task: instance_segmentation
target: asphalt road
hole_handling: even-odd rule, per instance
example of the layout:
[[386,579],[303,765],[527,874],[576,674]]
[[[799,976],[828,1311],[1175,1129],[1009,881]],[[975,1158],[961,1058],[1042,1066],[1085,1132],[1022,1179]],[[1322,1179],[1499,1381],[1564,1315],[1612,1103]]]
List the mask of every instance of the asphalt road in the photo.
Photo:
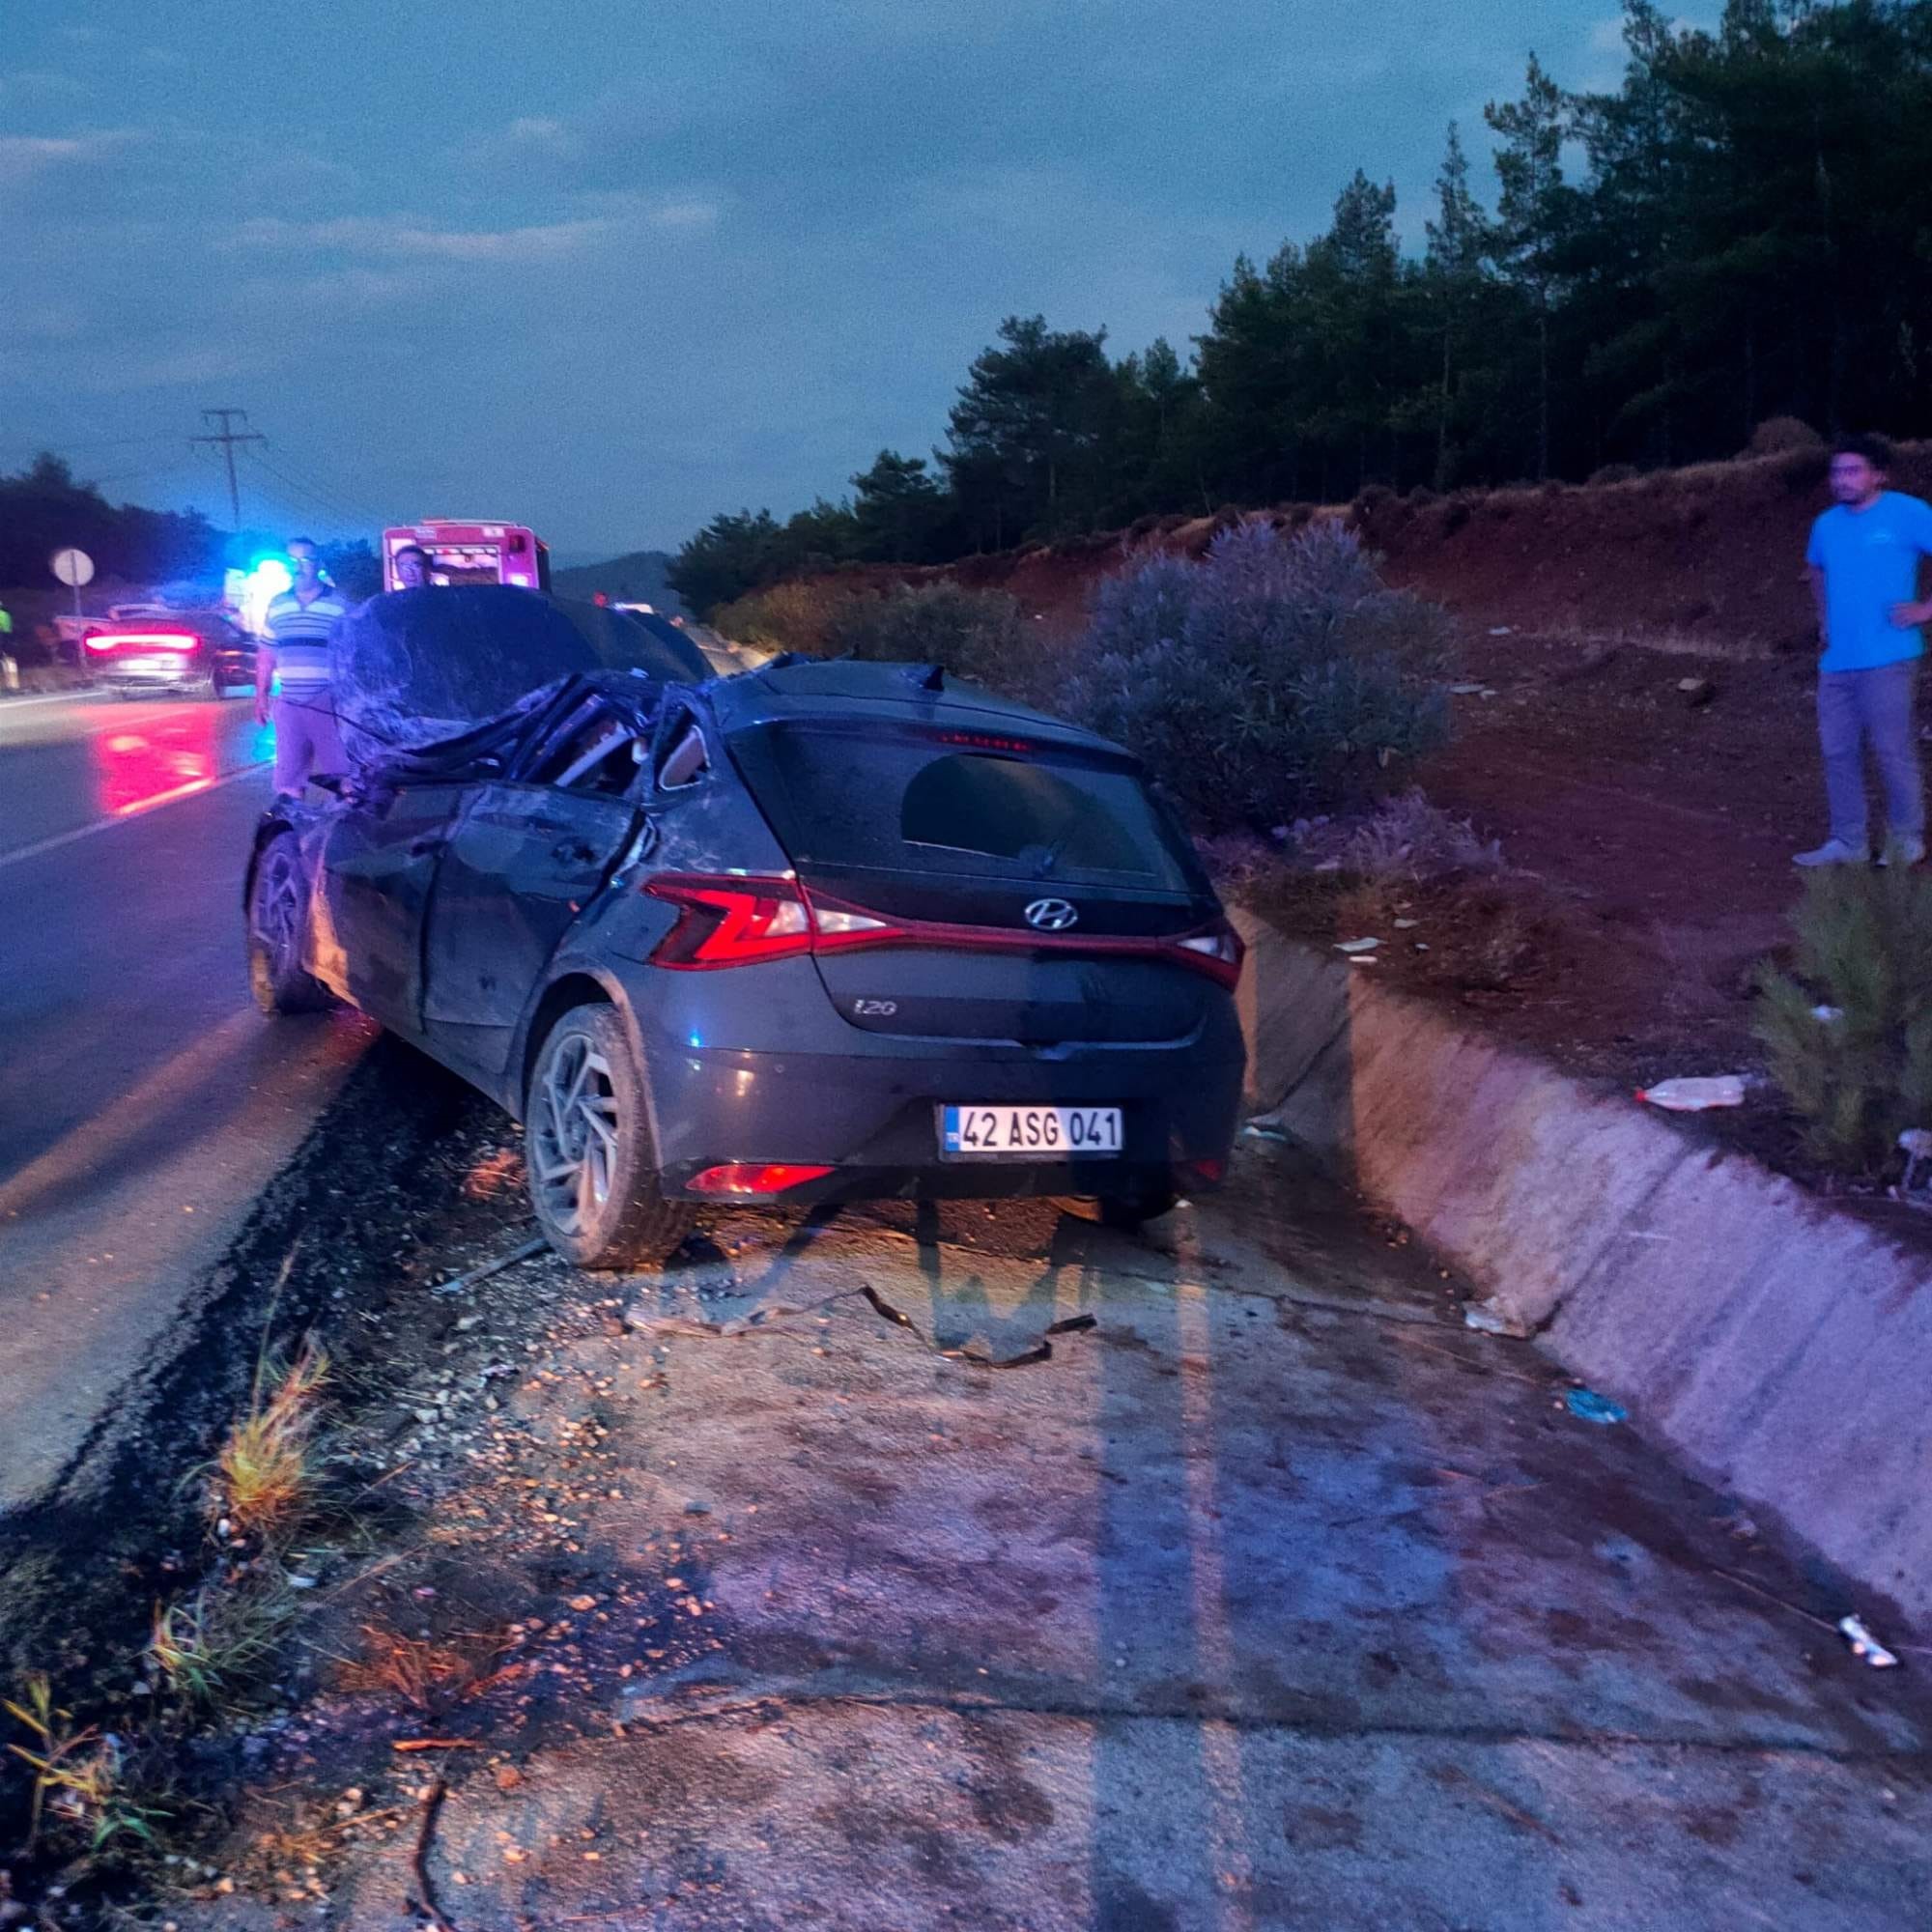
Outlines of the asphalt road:
[[268,797],[270,744],[246,700],[121,702],[94,695],[0,702],[0,1512],[28,1500],[63,1468],[129,1373],[160,1340],[268,1179],[295,1149],[359,1049],[364,1030],[340,1018],[266,1028],[247,999],[240,931],[240,875],[251,825]]

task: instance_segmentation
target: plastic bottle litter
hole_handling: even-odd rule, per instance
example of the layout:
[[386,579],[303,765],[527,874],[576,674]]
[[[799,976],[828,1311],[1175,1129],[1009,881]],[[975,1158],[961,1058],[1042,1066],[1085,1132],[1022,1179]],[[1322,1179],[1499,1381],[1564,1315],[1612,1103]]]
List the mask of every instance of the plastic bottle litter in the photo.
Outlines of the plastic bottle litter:
[[1587,1388],[1572,1388],[1564,1399],[1569,1412],[1577,1419],[1603,1426],[1610,1426],[1627,1421],[1628,1411],[1623,1406]]
[[1838,1622],[1837,1629],[1846,1639],[1856,1657],[1873,1668],[1890,1668],[1898,1665],[1899,1658],[1881,1644],[1858,1615],[1847,1615]]
[[1529,1326],[1491,1302],[1472,1302],[1464,1307],[1463,1319],[1465,1327],[1478,1332],[1517,1339],[1526,1339],[1531,1332]]
[[1742,1105],[1745,1097],[1744,1076],[1732,1074],[1719,1076],[1674,1077],[1638,1091],[1635,1096],[1643,1102],[1671,1111],[1694,1111]]

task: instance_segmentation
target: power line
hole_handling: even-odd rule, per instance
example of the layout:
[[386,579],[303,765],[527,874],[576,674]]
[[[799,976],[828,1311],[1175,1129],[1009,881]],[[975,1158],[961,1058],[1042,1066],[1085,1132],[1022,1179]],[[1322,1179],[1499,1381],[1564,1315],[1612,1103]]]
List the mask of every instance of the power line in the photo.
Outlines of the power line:
[[232,419],[238,418],[245,425],[248,419],[246,411],[232,408],[205,409],[202,412],[205,423],[220,425],[218,431],[190,439],[191,445],[220,446],[225,456],[231,498],[232,528],[240,528],[239,490],[234,456],[236,445],[267,444],[266,436],[250,431],[236,432],[232,426]]
[[313,483],[305,483],[270,463],[257,451],[253,451],[252,456],[254,462],[284,485],[330,515],[355,526],[378,529],[384,527],[384,518],[369,513],[365,505],[358,509]]

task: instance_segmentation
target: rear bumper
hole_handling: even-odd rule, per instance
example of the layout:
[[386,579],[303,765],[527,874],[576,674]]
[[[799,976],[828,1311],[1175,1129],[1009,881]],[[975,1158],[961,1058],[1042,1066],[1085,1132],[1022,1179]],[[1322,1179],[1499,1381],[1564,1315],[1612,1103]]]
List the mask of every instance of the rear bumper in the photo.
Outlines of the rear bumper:
[[[662,1185],[678,1195],[706,1168],[724,1164],[827,1165],[833,1174],[785,1192],[787,1202],[899,1197],[990,1199],[1028,1195],[1127,1196],[1177,1184],[1192,1189],[1210,1183],[1232,1143],[1244,1067],[1236,1033],[1233,1039],[1151,1047],[1110,1046],[996,1055],[976,1043],[914,1058],[855,1048],[834,1055],[668,1049],[646,1054]],[[1119,1106],[1122,1114],[1122,1152],[1109,1158],[968,1161],[940,1159],[940,1109],[948,1103]]]

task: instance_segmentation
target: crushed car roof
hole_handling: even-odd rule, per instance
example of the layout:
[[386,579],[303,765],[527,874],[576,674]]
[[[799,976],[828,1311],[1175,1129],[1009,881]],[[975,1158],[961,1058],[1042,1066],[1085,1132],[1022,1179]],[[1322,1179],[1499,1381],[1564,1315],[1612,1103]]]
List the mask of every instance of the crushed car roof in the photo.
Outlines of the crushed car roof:
[[607,671],[636,675],[656,684],[702,682],[711,676],[710,665],[696,645],[676,634],[667,638],[608,608],[568,602],[517,586],[475,585],[401,590],[373,597],[339,620],[330,642],[334,699],[346,752],[357,766],[367,768],[399,753],[458,737],[519,710],[529,696],[566,677]]

